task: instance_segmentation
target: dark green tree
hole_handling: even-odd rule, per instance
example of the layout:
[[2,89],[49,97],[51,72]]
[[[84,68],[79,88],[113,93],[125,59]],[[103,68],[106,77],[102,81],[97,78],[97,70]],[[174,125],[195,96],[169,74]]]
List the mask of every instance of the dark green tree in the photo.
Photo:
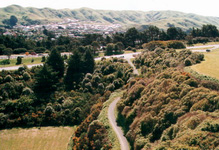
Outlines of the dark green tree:
[[35,81],[33,89],[35,93],[38,98],[43,99],[49,98],[52,93],[57,89],[57,85],[56,87],[58,81],[57,77],[57,73],[52,71],[52,69],[46,64],[41,67],[41,68],[36,71],[35,76]]
[[55,73],[56,71],[59,78],[63,77],[64,73],[64,61],[60,53],[60,52],[57,51],[57,49],[53,49],[55,50],[52,50],[48,58],[47,59],[46,64],[47,64],[52,68]]
[[94,69],[95,63],[94,59],[90,51],[88,50],[87,49],[84,55],[83,64],[83,73],[86,73],[84,74],[89,73],[93,73]]
[[64,78],[64,82],[66,90],[69,90],[78,88],[78,85],[83,76],[82,70],[83,70],[81,54],[77,51],[75,51],[70,57],[68,62],[68,66],[66,74]]
[[18,65],[22,63],[22,58],[21,57],[17,57],[17,60],[16,65]]
[[100,47],[100,46],[98,42],[97,41],[93,41],[91,45],[93,46],[93,52],[95,55],[96,51],[98,51]]
[[11,27],[15,26],[17,24],[18,20],[16,16],[12,15],[11,17],[10,15],[10,19],[6,19],[1,22],[4,22],[2,23]]
[[182,32],[182,29],[174,27],[169,27],[167,30],[167,35],[169,40],[180,40],[185,39],[186,34],[183,30]]
[[6,48],[3,50],[3,54],[7,55],[8,57],[9,60],[10,58],[10,57],[13,52],[14,51],[10,48]]
[[202,36],[205,37],[217,37],[219,34],[219,33],[216,26],[212,25],[208,25],[210,24],[206,25],[203,25],[201,30],[202,32]]
[[0,45],[0,55],[3,55],[4,49],[6,48],[5,45],[1,44]]
[[17,17],[13,15],[10,17],[10,24],[12,27],[16,25],[18,21]]
[[138,39],[139,35],[139,34],[136,28],[134,27],[129,29],[128,29],[125,34],[125,38],[128,45],[125,46],[130,46],[135,47],[135,41]]

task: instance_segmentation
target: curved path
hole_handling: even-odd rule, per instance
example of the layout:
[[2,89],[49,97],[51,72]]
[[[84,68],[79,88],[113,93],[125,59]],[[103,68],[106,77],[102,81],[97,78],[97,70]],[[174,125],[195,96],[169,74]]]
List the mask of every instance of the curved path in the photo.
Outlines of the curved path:
[[114,111],[116,107],[117,102],[120,100],[120,97],[119,97],[115,99],[110,105],[108,109],[108,118],[110,123],[118,138],[121,146],[121,150],[129,150],[130,148],[129,149],[129,144],[127,140],[123,134],[123,132],[120,126],[119,128],[117,125],[115,114]]
[[130,58],[126,58],[126,59],[130,65],[132,68],[133,66],[133,73],[137,75],[139,75],[139,72],[138,71],[132,62]]
[[[121,146],[121,150],[127,150],[131,149],[129,148],[129,144],[121,128],[122,127],[117,126],[117,124],[115,115],[114,111],[115,112],[116,105],[117,103],[120,99],[120,97],[116,98],[109,106],[108,111],[108,118],[110,123],[118,138]],[[131,57],[125,57],[125,58],[128,62],[133,68],[133,73],[139,75],[139,73],[137,69],[135,67],[131,61]],[[131,54],[130,56],[132,56]]]
[[[186,47],[186,48],[191,50],[193,52],[206,52],[206,50],[207,49],[214,50],[214,49],[218,49],[219,47],[219,45],[217,44],[213,44],[215,45],[206,45],[196,46]],[[205,49],[201,49],[203,48],[207,48]],[[196,50],[193,50],[194,49]]]

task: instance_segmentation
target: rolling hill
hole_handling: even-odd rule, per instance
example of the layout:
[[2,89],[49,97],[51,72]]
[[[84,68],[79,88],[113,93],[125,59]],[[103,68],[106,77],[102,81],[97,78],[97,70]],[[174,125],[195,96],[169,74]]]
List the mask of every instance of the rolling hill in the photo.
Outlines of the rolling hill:
[[29,20],[36,20],[42,23],[54,21],[60,21],[67,18],[80,20],[81,21],[95,21],[95,22],[111,24],[111,23],[120,24],[125,27],[136,26],[143,28],[148,25],[156,25],[157,27],[165,29],[171,26],[179,27],[186,30],[192,27],[200,27],[204,24],[211,24],[219,27],[219,17],[207,17],[194,14],[178,12],[176,11],[151,11],[147,12],[139,11],[122,11],[100,10],[96,10],[88,8],[83,8],[71,10],[72,9],[62,9],[58,10],[47,8],[40,9],[36,8],[28,7],[23,7],[16,5],[12,5],[4,8],[0,8],[0,24],[2,24],[2,20],[7,19],[12,15],[16,15],[20,23],[25,23]]

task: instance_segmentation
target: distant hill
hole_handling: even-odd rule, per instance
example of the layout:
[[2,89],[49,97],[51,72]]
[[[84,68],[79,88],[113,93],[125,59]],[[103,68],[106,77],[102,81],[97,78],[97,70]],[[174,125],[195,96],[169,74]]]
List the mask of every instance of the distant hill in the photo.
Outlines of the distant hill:
[[178,12],[176,11],[151,11],[147,12],[139,11],[122,11],[100,10],[96,10],[88,8],[83,8],[71,10],[69,9],[62,9],[58,10],[47,8],[40,9],[36,8],[28,7],[25,8],[17,5],[12,5],[4,8],[0,8],[0,24],[2,24],[2,20],[7,19],[12,15],[15,15],[19,19],[19,23],[24,23],[32,21],[37,21],[42,23],[54,21],[60,21],[67,18],[80,20],[83,21],[94,21],[102,23],[114,23],[123,25],[125,27],[137,26],[141,29],[143,29],[149,25],[156,25],[157,27],[165,29],[171,26],[179,27],[186,30],[193,27],[200,27],[204,24],[209,24],[216,25],[219,29],[219,17],[207,17],[194,14]]

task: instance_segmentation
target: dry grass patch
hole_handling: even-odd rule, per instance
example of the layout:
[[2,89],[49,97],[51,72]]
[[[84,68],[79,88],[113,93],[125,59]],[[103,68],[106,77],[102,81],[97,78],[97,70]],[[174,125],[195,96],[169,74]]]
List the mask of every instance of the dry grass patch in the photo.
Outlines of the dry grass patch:
[[207,75],[219,79],[219,58],[218,60],[219,56],[219,49],[215,50],[212,50],[214,51],[208,53],[204,53],[205,57],[205,61],[204,61],[199,64],[191,66],[192,69],[201,74]]
[[69,142],[72,135],[75,130],[75,127],[41,127],[40,129],[36,128],[24,129],[17,128],[6,130],[1,130],[0,133],[0,150],[66,150]]

